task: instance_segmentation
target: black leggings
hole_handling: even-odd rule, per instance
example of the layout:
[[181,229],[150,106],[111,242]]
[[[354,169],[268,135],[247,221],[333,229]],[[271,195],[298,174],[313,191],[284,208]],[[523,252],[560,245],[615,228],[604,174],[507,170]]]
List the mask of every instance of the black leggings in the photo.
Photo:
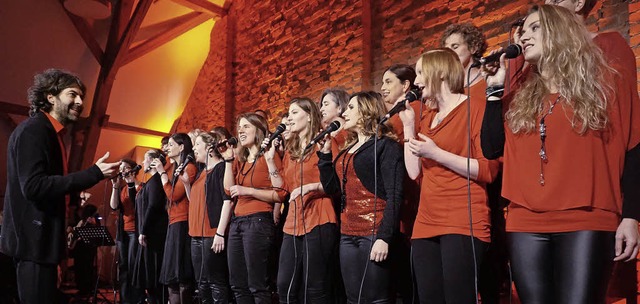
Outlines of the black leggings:
[[330,266],[332,262],[333,253],[336,248],[338,232],[337,224],[327,223],[315,227],[305,235],[299,236],[293,236],[285,233],[280,253],[279,267],[277,283],[280,303],[297,303],[306,296],[306,301],[300,301],[306,303],[332,303],[330,291]]
[[[420,303],[475,303],[476,296],[474,263],[470,237],[465,235],[450,234],[431,238],[416,239],[412,240],[412,256],[418,296]],[[475,267],[479,267],[488,244],[474,237],[474,244],[476,256]]]
[[578,231],[562,233],[508,233],[508,238],[513,276],[517,291],[522,304],[529,304],[542,303],[546,304],[561,303],[605,303],[605,299],[608,281],[612,270],[614,254],[615,233],[602,231]]

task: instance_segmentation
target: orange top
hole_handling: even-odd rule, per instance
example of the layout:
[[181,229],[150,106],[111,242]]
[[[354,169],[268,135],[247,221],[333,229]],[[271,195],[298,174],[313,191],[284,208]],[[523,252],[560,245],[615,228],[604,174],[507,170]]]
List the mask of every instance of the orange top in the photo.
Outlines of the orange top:
[[[124,231],[129,232],[135,232],[135,209],[134,202],[130,199],[127,187],[123,187],[120,194],[120,203],[123,209],[123,215]],[[137,193],[142,187],[142,185],[138,185],[136,188]]]
[[[561,232],[587,230],[616,231],[621,211],[622,198],[620,181],[626,151],[640,143],[640,108],[637,102],[632,102],[631,94],[638,94],[629,85],[622,75],[613,75],[614,79],[607,82],[614,85],[613,91],[616,95],[607,101],[609,125],[604,131],[589,130],[580,136],[571,126],[571,120],[574,114],[571,108],[564,99],[560,98],[552,113],[546,116],[545,121],[547,133],[545,148],[549,160],[541,167],[544,171],[544,185],[540,184],[541,164],[539,153],[541,146],[541,141],[537,125],[536,131],[525,134],[515,134],[505,125],[505,138],[503,196],[513,202],[507,221],[507,230],[517,232]],[[551,94],[546,99],[541,113],[547,113],[551,103],[558,99],[558,94]]]
[[343,148],[347,138],[347,131],[343,129],[342,129],[337,132],[334,137],[331,138],[332,142],[332,149],[334,149],[333,147],[335,146],[338,150]]
[[[252,167],[252,163],[235,161],[234,164],[235,181],[237,185],[254,188],[267,189],[272,189],[272,186],[266,162],[263,156],[260,156]],[[235,205],[234,214],[237,216],[244,216],[261,212],[273,212],[273,203],[261,201],[251,196],[239,196]],[[279,172],[281,171],[282,165],[279,157],[273,157]],[[274,189],[279,197],[283,197],[282,190]]]
[[[493,181],[499,170],[499,162],[494,160],[488,160],[483,156],[480,145],[480,131],[486,102],[483,97],[472,96],[471,102],[464,101],[450,112],[435,128],[429,128],[438,110],[427,110],[421,125],[422,133],[429,137],[441,148],[451,153],[462,156],[469,156],[478,162],[478,173],[477,180],[471,180],[470,186],[474,236],[483,241],[490,242],[490,225],[489,208],[487,204],[486,183]],[[422,177],[420,203],[413,233],[412,238],[426,238],[449,234],[470,235],[468,208],[468,195],[467,178],[430,159],[422,158]],[[468,105],[471,112],[471,148],[467,143],[468,134],[467,127]]]
[[[288,234],[298,236],[303,235],[311,231],[316,226],[328,223],[337,223],[337,218],[333,207],[331,198],[322,192],[310,191],[301,200],[299,196],[289,207],[289,213],[284,224],[283,231]],[[300,170],[302,165],[302,184],[320,183],[320,177],[318,167],[318,157],[314,149],[307,156],[303,162],[292,160],[288,151],[285,153],[282,176],[284,183],[283,188],[290,192],[301,186],[301,174]],[[285,199],[283,195],[280,199]],[[304,214],[301,213],[304,209]]]
[[207,176],[213,169],[201,172],[200,176],[195,180],[191,186],[189,209],[189,235],[195,237],[214,237],[218,227],[212,229],[207,212],[206,195],[205,187]]
[[[172,188],[171,181],[174,177],[173,173],[176,165],[172,163],[166,171],[170,181],[163,186],[168,199],[170,203],[168,211],[169,219],[169,224],[173,224],[179,222],[188,220],[189,201],[186,195],[186,191],[183,183],[181,179],[177,177],[175,185]],[[190,184],[194,182],[197,171],[196,166],[191,163],[188,163],[184,170],[188,172]]]

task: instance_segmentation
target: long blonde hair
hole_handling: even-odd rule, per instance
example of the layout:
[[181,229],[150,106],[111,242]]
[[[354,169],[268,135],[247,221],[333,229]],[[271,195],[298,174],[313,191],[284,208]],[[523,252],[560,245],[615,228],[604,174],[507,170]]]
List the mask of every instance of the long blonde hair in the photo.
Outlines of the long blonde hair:
[[[362,133],[366,136],[371,136],[376,135],[376,130],[379,124],[379,119],[386,114],[386,109],[384,105],[383,97],[380,93],[372,91],[364,91],[362,92],[355,93],[348,99],[356,98],[358,104],[358,108],[361,118],[357,123]],[[392,127],[385,123],[381,125],[377,136],[386,136],[396,141],[397,138],[393,131]],[[348,133],[344,146],[340,148],[344,150],[358,141],[358,133],[351,131],[347,131]]]
[[[301,98],[295,98],[290,101],[289,105],[296,105],[302,109],[305,113],[309,114],[310,121],[307,127],[307,132],[305,136],[305,140],[308,144],[313,137],[317,134],[321,126],[321,120],[318,105],[311,100],[303,97]],[[292,134],[286,142],[286,148],[289,152],[292,160],[302,159],[314,149],[307,149],[306,152],[303,145],[302,147],[302,142],[297,134]]]
[[574,130],[580,134],[586,133],[587,129],[598,130],[604,129],[608,122],[607,109],[608,97],[613,90],[607,83],[608,75],[616,72],[606,62],[601,50],[596,46],[584,25],[567,9],[551,5],[533,6],[528,15],[539,12],[542,49],[542,56],[534,66],[522,88],[518,90],[505,116],[509,128],[515,133],[522,132],[526,133],[535,131],[538,118],[542,110],[544,99],[549,94],[549,90],[545,84],[541,71],[545,71],[549,81],[557,86],[560,96],[565,99],[574,112],[571,123]]

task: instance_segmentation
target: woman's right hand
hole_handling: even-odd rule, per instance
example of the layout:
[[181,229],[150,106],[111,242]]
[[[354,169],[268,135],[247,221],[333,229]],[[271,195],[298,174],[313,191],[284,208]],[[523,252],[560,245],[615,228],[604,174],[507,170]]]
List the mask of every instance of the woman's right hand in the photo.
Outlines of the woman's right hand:
[[[265,160],[269,161],[273,160],[275,156],[275,152],[280,143],[279,139],[275,138],[272,142],[272,143],[268,150],[267,148],[264,153]],[[269,140],[267,137],[262,143],[262,147],[267,147]]]
[[163,166],[161,161],[159,158],[155,158],[150,164],[152,168],[156,169],[156,172],[159,174],[163,174],[161,173],[165,172],[164,166]]
[[[493,62],[482,65],[482,75],[484,76],[487,87],[496,86],[504,86],[506,78],[506,54],[502,54],[500,58],[499,62]],[[488,54],[491,55],[502,50],[502,48],[490,52],[492,53]]]
[[112,183],[112,186],[115,190],[115,188],[119,189],[122,188],[122,179],[120,174],[117,175],[117,176],[110,179]]
[[146,236],[142,234],[140,234],[138,240],[140,245],[144,246],[145,248],[147,245],[146,240]]
[[222,147],[218,148],[218,150],[220,154],[225,160],[234,158],[235,157],[234,152],[234,148],[230,145],[227,142],[226,147]]
[[320,148],[320,152],[325,154],[330,153],[331,153],[331,137],[328,135],[326,135],[323,139],[319,140],[317,144],[318,144]]
[[[405,109],[399,112],[398,114],[403,124],[403,126],[413,126],[415,122],[415,113],[413,109],[410,105],[409,101],[405,101]],[[398,101],[396,102],[401,102],[406,98],[404,97],[399,97]]]

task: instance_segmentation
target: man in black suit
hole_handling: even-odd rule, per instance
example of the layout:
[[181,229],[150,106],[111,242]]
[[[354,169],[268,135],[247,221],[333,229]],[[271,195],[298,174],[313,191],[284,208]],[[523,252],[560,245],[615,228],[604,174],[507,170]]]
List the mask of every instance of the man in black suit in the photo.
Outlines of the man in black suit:
[[75,193],[93,186],[106,177],[110,177],[117,172],[119,163],[106,163],[108,152],[88,169],[67,174],[67,159],[63,139],[65,127],[77,120],[82,112],[85,86],[77,76],[57,69],[50,69],[35,76],[33,86],[28,89],[28,98],[30,105],[30,117],[19,125],[12,134],[8,143],[7,166],[7,183],[4,204],[4,222],[0,236],[0,251],[13,258],[16,263],[18,293],[22,303],[55,303],[56,295],[57,265],[63,257],[66,244],[65,225],[66,203],[69,193]]

